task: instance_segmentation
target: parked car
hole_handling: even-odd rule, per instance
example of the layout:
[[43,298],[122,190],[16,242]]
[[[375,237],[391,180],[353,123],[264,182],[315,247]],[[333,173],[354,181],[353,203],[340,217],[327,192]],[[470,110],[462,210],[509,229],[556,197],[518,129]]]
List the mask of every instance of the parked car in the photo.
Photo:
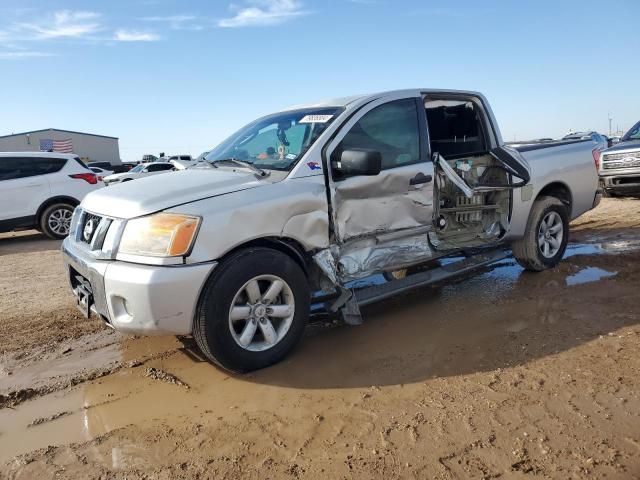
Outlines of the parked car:
[[105,162],[100,161],[96,162],[88,162],[87,165],[90,168],[94,167],[103,169],[113,171],[113,165],[109,162]]
[[114,174],[114,172],[109,170],[105,170],[101,168],[97,167],[90,167],[90,170],[94,172],[97,176],[99,181],[103,181],[105,177]]
[[[300,340],[309,316],[311,302],[323,302],[327,310],[341,313],[346,323],[361,324],[360,307],[407,290],[452,277],[506,257],[510,247],[517,261],[527,270],[538,271],[557,266],[567,247],[570,220],[593,208],[600,200],[593,153],[597,148],[590,139],[533,144],[515,148],[505,146],[487,100],[480,93],[442,90],[404,90],[311,104],[275,113],[254,121],[212,150],[206,158],[210,168],[189,169],[95,192],[86,197],[74,217],[71,236],[63,244],[63,256],[75,297],[85,316],[96,315],[117,330],[138,334],[193,335],[205,357],[227,369],[240,372],[263,368],[284,358]],[[355,290],[353,281],[390,272],[398,273],[389,282]]]
[[96,174],[89,170],[76,155],[39,152],[0,152],[0,232],[35,228],[55,239],[61,239],[68,235],[73,211],[86,194],[100,187]]
[[625,194],[636,195],[640,194],[640,122],[637,122],[626,134],[621,137],[620,141],[612,147],[603,151],[600,156],[599,174],[604,191],[608,196],[613,196]]
[[592,141],[600,146],[601,150],[603,150],[608,147],[608,138],[600,133],[593,131],[586,131],[584,132],[575,132],[568,134],[563,137],[563,140],[582,140],[591,139]]
[[162,173],[166,173],[175,170],[175,166],[171,163],[167,162],[154,162],[152,163],[140,164],[126,172],[114,174],[106,177],[103,180],[106,185],[125,182],[148,176],[156,175]]
[[90,168],[99,168],[103,170],[109,171],[113,174],[114,173],[123,173],[128,171],[132,168],[129,164],[125,163],[113,164],[110,162],[90,162],[86,165]]
[[188,168],[196,163],[191,156],[181,155],[183,156],[175,156],[169,157],[168,162],[173,164],[178,170]]
[[120,169],[118,169],[114,170],[114,173],[123,173],[127,172],[136,167],[140,163],[132,162],[123,162]]
[[192,162],[193,160],[192,156],[190,155],[174,155],[169,157],[168,156],[168,161]]

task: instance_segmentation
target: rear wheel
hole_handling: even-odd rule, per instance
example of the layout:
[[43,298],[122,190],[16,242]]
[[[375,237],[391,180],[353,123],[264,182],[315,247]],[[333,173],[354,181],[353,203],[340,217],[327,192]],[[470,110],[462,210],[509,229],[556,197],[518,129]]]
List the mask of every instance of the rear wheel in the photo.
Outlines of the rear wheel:
[[194,337],[198,345],[207,358],[226,369],[237,372],[246,372],[266,367],[279,361],[289,353],[301,338],[309,316],[310,292],[306,277],[299,265],[286,254],[266,248],[250,248],[231,255],[219,265],[205,287],[194,322]]
[[517,241],[513,242],[512,247],[513,255],[521,266],[530,271],[540,271],[556,266],[563,257],[568,242],[569,224],[568,212],[566,207],[559,199],[552,197],[542,197],[534,202],[529,218],[524,237]]
[[39,229],[48,236],[53,239],[59,240],[65,238],[69,233],[74,206],[64,203],[56,203],[46,208],[41,216],[39,224]]

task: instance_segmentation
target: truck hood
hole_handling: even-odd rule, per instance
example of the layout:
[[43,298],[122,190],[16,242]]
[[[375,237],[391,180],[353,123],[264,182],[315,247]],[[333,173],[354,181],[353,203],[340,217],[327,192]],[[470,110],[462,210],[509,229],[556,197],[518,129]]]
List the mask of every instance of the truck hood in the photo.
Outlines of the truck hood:
[[631,140],[629,141],[621,142],[605,150],[603,153],[611,153],[620,152],[628,150],[636,150],[640,149],[640,140]]
[[127,219],[150,214],[175,206],[199,200],[204,198],[213,197],[272,183],[274,178],[259,179],[252,173],[245,171],[219,169],[195,169],[178,171],[152,176],[99,189],[88,194],[81,203],[82,208],[94,213],[111,217]]

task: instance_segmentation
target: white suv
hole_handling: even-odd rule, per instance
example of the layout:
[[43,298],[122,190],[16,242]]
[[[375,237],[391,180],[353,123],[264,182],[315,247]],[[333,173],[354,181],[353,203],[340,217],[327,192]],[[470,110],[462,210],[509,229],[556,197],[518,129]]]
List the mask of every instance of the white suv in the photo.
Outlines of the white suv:
[[67,236],[73,211],[86,194],[102,186],[96,175],[83,164],[76,155],[41,152],[0,152],[0,232],[33,228],[38,229],[53,239],[61,239]]

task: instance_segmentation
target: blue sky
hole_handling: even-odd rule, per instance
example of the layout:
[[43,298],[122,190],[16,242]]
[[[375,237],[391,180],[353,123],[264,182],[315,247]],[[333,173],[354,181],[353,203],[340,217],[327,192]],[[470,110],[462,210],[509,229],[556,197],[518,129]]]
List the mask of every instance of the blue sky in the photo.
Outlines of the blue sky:
[[122,159],[135,160],[145,153],[201,153],[256,117],[290,105],[319,99],[398,88],[425,87],[480,90],[489,98],[506,140],[562,135],[570,129],[595,129],[608,133],[608,111],[616,124],[625,129],[640,119],[639,0],[580,1],[556,1],[314,0],[109,0],[0,0],[0,134],[51,127],[119,136]]

